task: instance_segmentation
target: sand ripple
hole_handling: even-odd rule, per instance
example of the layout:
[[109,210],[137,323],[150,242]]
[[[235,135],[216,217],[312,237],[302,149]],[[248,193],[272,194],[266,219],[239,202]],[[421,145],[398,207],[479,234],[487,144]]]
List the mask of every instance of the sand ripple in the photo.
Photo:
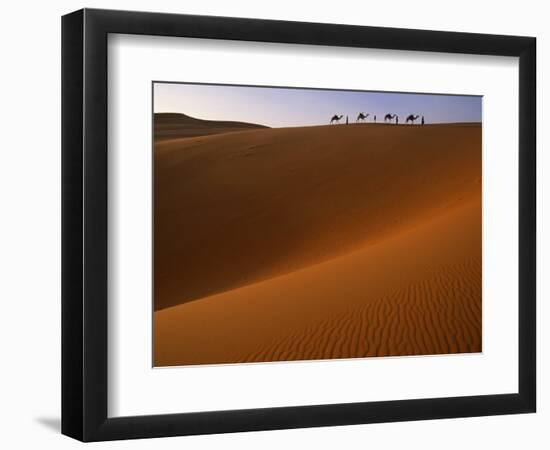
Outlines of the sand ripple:
[[481,352],[481,265],[479,259],[473,259],[461,264],[438,268],[430,277],[363,305],[351,308],[336,317],[330,317],[311,324],[267,345],[261,346],[251,353],[244,355],[234,355],[235,362],[252,362],[392,356]]

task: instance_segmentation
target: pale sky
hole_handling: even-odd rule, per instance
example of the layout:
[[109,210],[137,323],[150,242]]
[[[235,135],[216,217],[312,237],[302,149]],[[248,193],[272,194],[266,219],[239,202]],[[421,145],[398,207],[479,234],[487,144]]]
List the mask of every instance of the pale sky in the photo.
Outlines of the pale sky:
[[377,114],[377,122],[382,122],[386,113],[398,114],[402,123],[409,114],[424,115],[427,123],[462,122],[481,122],[482,114],[482,96],[472,96],[378,92],[311,89],[210,85],[155,82],[154,87],[154,112],[172,112],[181,113],[200,119],[242,121],[276,127],[319,125],[328,123],[334,114],[349,116],[350,122],[354,122],[359,112],[372,113],[368,120],[372,122],[372,115]]

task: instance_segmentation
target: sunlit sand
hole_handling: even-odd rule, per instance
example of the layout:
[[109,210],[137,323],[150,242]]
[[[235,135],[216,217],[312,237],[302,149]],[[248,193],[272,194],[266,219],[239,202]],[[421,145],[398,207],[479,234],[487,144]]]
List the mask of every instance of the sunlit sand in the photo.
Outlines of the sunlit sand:
[[475,352],[481,351],[481,124],[404,125],[362,124],[268,129],[226,124],[200,136],[175,137],[166,132],[155,144],[155,263],[154,365],[179,365]]

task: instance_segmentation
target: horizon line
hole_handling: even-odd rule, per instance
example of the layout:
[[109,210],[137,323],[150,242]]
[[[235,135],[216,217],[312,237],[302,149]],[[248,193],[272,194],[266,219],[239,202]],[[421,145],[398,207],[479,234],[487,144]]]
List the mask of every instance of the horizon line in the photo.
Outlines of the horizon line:
[[[330,125],[330,121],[325,123],[297,125],[275,126],[266,125],[261,123],[238,120],[214,119],[207,119],[194,116],[181,112],[173,111],[163,111],[157,112],[153,111],[153,116],[160,114],[175,114],[184,116],[192,119],[209,122],[229,122],[246,124],[259,126],[272,129],[291,128],[311,127],[318,126]],[[482,124],[482,120],[477,121],[431,122],[425,122],[425,125],[430,125],[475,124]],[[367,122],[362,122],[350,121],[347,125],[396,125],[394,119],[390,122],[386,122],[382,121],[378,122],[371,121]],[[335,125],[346,125],[345,123],[338,123]],[[404,121],[399,125],[407,125]],[[412,125],[422,125],[413,123]]]

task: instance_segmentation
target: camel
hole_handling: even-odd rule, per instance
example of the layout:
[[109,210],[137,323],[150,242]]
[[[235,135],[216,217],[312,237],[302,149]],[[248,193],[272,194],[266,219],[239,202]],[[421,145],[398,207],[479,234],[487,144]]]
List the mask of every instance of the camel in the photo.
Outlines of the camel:
[[409,123],[409,120],[412,124],[420,117],[419,115],[415,115],[411,114],[407,117],[406,122],[407,123]]
[[357,117],[356,122],[360,122],[360,121],[364,122],[370,114],[371,113],[366,113],[360,112],[358,116]]
[[332,124],[336,122],[337,124],[342,119],[343,115],[337,116],[339,115],[335,115],[331,118],[330,123],[331,124]]
[[395,114],[391,114],[389,113],[385,115],[384,120],[386,122],[390,121],[394,118],[398,116]]

